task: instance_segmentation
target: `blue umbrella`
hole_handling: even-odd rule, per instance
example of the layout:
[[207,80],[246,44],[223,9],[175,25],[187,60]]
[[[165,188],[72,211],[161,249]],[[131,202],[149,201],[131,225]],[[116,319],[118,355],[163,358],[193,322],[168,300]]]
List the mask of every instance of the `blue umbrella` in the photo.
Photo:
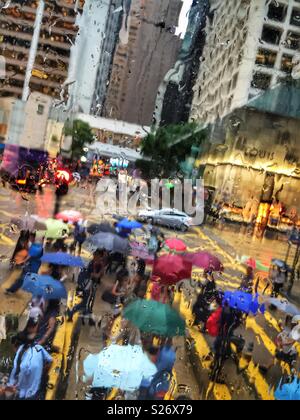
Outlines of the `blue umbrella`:
[[274,394],[276,400],[281,401],[300,401],[300,384],[298,378],[295,377],[293,381],[293,382],[286,384],[282,385],[282,380],[280,383]]
[[67,297],[67,292],[63,284],[50,276],[43,275],[39,275],[32,273],[27,273],[24,278],[22,289],[25,291],[30,293],[34,296],[40,296],[47,300],[66,299]]
[[61,252],[56,252],[58,253],[48,253],[44,255],[41,259],[42,263],[48,263],[56,265],[78,267],[82,268],[86,266],[85,265],[81,257],[77,257],[70,254]]
[[131,221],[127,219],[122,219],[117,225],[118,228],[122,229],[126,229],[131,230],[138,229],[142,227],[142,224],[136,221]]
[[265,309],[265,305],[260,305],[258,301],[258,295],[254,296],[248,293],[243,292],[239,291],[229,292],[229,291],[224,294],[223,304],[227,303],[231,308],[239,310],[242,312],[249,314],[250,312],[256,315],[260,309],[260,312],[264,313]]
[[274,298],[270,298],[266,300],[268,301],[268,303],[274,306],[279,310],[283,312],[292,316],[295,316],[300,315],[300,311],[297,307],[286,300]]
[[100,354],[88,356],[84,363],[84,369],[85,377],[93,380],[92,386],[96,388],[116,388],[125,391],[133,391],[139,388],[143,379],[151,379],[157,372],[156,366],[151,362],[146,354],[140,346],[126,345],[128,346],[111,345],[102,351]]

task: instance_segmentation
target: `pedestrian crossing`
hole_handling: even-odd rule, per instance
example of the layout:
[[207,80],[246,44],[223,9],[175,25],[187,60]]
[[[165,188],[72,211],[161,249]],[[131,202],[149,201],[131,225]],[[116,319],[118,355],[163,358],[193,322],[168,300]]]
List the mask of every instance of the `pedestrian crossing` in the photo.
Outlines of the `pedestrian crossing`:
[[[197,227],[184,234],[166,231],[168,236],[176,236],[184,240],[188,245],[188,252],[195,252],[201,250],[206,250],[220,257],[224,264],[225,270],[219,275],[215,275],[218,287],[228,290],[234,290],[239,287],[243,270],[241,264],[228,252],[206,233],[202,229]],[[211,343],[198,329],[191,327],[192,319],[192,297],[178,294],[175,297],[175,304],[179,305],[180,311],[186,320],[188,331],[188,339],[194,347],[195,352],[198,356],[198,362],[204,375],[208,375],[212,363],[211,350]],[[258,351],[265,351],[271,359],[276,352],[275,338],[281,330],[278,318],[267,310],[264,315],[257,318],[251,317],[247,319],[245,331],[254,335]],[[236,362],[245,379],[245,384],[249,384],[259,399],[266,400],[274,400],[274,381],[270,381],[268,375],[262,374],[259,368],[259,363],[255,360],[248,360],[242,356]],[[9,231],[9,221],[12,216],[8,209],[10,199],[5,189],[0,194],[0,245],[7,255],[12,251],[15,241],[15,235]],[[98,215],[91,212],[93,205],[93,196],[87,200],[83,196],[74,207],[70,203],[76,203],[76,198],[70,199],[66,197],[63,208],[75,208],[88,216],[89,222],[96,223],[100,221]],[[235,395],[229,384],[222,385],[218,384],[213,384],[208,381],[205,397],[220,400],[227,400],[234,399]],[[15,302],[3,296],[3,288],[0,292],[1,310],[17,313],[23,313],[25,299],[21,298]],[[289,367],[282,362],[278,367],[281,375],[285,373],[290,373]],[[21,214],[28,207],[28,203],[20,201],[23,205]],[[83,257],[90,258],[90,253],[84,250]],[[300,343],[297,348],[300,356]],[[5,307],[3,310],[3,302],[5,302]]]
[[[251,384],[258,398],[264,400],[274,400],[274,383],[269,383],[267,378],[260,372],[259,365],[252,358],[250,361],[240,355],[238,362],[239,367],[245,377],[246,383]],[[225,283],[219,278],[217,281],[218,286],[223,288],[226,284],[226,289],[237,289],[240,284],[240,277],[235,274],[238,273],[243,274],[243,268],[236,260],[203,232],[197,228],[199,236],[206,244],[205,249],[210,252],[215,253],[222,256],[222,260],[225,261],[225,269],[229,268],[231,272],[226,272],[220,275],[226,279]],[[274,340],[277,335],[281,330],[278,320],[267,310],[263,316],[266,325],[267,323],[272,334],[269,335],[263,326],[257,321],[255,317],[248,317],[246,323],[246,330],[251,330],[259,343],[259,347],[267,351],[271,357],[275,357],[276,347]],[[194,344],[196,351],[199,356],[199,363],[202,367],[204,371],[211,366],[211,362],[209,356],[211,349],[204,335],[197,331],[191,325],[192,316],[191,312],[192,302],[182,295],[176,299],[181,300],[180,311],[186,320],[190,336],[195,343]],[[214,398],[221,396],[227,400],[232,398],[229,387],[224,385],[221,393],[214,391]],[[279,364],[281,374],[278,377],[277,385],[282,374],[291,374],[289,366],[283,362]],[[217,385],[209,383],[208,390],[215,387]],[[299,349],[300,345],[296,347],[300,356]],[[232,265],[234,268],[235,275],[233,274]]]

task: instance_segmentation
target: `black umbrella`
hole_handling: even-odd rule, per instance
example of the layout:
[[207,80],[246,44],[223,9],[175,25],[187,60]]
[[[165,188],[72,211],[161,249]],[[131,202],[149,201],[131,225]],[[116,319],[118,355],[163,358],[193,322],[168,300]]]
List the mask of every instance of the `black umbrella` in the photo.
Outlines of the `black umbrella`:
[[95,234],[103,232],[104,233],[115,233],[115,228],[108,223],[102,223],[100,224],[93,224],[90,226],[89,226],[87,230],[89,234],[95,235]]

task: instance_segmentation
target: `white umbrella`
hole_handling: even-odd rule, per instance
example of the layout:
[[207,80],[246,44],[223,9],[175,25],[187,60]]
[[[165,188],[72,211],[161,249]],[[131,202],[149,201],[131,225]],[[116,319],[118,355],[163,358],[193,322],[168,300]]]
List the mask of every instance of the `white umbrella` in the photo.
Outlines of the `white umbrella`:
[[90,355],[84,362],[84,367],[85,377],[93,380],[92,386],[96,388],[116,388],[125,391],[134,391],[140,387],[143,379],[150,379],[156,374],[157,370],[156,366],[151,362],[140,346],[127,345],[127,346],[112,345],[104,349],[99,355]]

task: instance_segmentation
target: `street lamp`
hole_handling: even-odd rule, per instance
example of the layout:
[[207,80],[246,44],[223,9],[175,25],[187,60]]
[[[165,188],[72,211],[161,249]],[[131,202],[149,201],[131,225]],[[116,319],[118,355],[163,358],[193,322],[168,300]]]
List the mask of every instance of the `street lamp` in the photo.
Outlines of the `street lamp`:
[[30,93],[30,89],[29,86],[36,57],[38,46],[41,28],[45,7],[45,0],[39,0],[38,8],[37,9],[33,35],[31,44],[29,54],[25,76],[25,79],[23,88],[22,101],[26,102]]

